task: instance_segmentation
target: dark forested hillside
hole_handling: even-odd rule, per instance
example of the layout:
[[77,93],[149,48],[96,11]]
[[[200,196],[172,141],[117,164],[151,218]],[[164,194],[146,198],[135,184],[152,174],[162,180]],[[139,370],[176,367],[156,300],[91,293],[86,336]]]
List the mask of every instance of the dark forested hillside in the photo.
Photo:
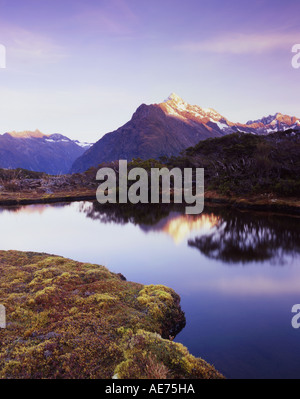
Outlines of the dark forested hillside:
[[170,166],[189,167],[204,167],[205,174],[206,189],[214,189],[225,195],[231,194],[240,195],[272,192],[284,196],[295,196],[300,194],[300,131],[290,129],[284,132],[278,132],[265,136],[257,136],[252,134],[236,133],[199,142],[196,146],[188,148],[178,157],[166,158],[162,160]]

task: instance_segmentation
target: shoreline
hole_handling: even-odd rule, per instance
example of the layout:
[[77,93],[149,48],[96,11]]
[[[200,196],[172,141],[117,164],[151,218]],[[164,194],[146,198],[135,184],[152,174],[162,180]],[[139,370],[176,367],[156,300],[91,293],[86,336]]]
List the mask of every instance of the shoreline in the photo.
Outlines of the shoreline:
[[300,214],[300,202],[298,199],[289,197],[285,198],[273,198],[271,194],[266,194],[270,197],[252,197],[248,198],[240,197],[226,197],[219,195],[214,192],[207,192],[205,195],[205,203],[209,205],[217,205],[229,207],[234,208],[241,210],[257,211],[266,212],[272,212],[296,216]]
[[[294,215],[300,215],[300,201],[295,198],[274,198],[272,194],[267,194],[264,196],[259,196],[247,198],[237,197],[226,197],[214,192],[209,191],[205,193],[205,206],[218,205],[240,209],[258,211],[277,212]],[[52,194],[40,195],[29,193],[0,193],[0,206],[14,206],[25,205],[46,204],[50,204],[62,202],[95,201],[96,199],[96,194],[94,190],[85,190],[80,192],[61,192],[61,191]]]

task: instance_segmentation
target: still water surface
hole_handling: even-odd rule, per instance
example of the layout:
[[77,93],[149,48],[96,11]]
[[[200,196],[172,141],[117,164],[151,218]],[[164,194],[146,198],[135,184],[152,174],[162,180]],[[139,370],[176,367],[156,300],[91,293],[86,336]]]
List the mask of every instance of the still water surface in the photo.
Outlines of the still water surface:
[[300,219],[296,217],[232,211],[220,208],[213,208],[198,216],[186,216],[178,210],[162,209],[129,208],[115,209],[110,207],[104,208],[90,202],[80,202],[70,204],[48,205],[38,205],[6,209],[0,207],[0,249],[9,249],[50,253],[64,256],[79,261],[103,264],[114,272],[121,272],[128,280],[148,284],[163,284],[173,288],[181,297],[181,304],[186,315],[187,325],[175,340],[185,344],[193,355],[202,357],[211,363],[228,378],[300,378],[300,330],[291,327],[292,306],[300,302]]

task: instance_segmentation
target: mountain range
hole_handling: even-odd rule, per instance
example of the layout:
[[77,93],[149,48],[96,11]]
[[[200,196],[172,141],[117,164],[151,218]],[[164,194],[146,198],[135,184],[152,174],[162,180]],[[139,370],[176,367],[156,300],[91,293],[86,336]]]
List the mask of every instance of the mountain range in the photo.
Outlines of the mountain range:
[[57,133],[49,135],[44,134],[38,130],[33,131],[11,132],[0,135],[0,168],[11,169],[21,168],[55,175],[60,174],[82,172],[92,167],[97,167],[99,164],[124,159],[129,161],[135,158],[145,159],[176,156],[182,151],[197,144],[201,141],[210,138],[222,137],[238,131],[258,135],[267,135],[271,133],[293,129],[300,130],[300,119],[279,113],[245,123],[234,123],[211,108],[203,108],[197,105],[190,105],[177,95],[173,93],[162,103],[149,105],[143,104],[139,106],[130,121],[115,131],[106,134],[94,144],[82,143]]
[[47,135],[42,133],[38,130],[34,131],[12,132],[0,135],[0,168],[11,169],[22,168],[34,171],[37,171],[55,175],[68,173],[74,161],[86,151],[90,146],[90,144],[72,140],[60,134],[55,134]]
[[250,121],[244,124],[232,122],[211,108],[202,108],[196,105],[190,105],[177,95],[173,93],[163,103],[147,105],[141,104],[133,115],[131,120],[118,129],[105,135],[80,156],[72,165],[71,172],[82,172],[93,166],[96,166],[104,162],[109,162],[121,159],[131,160],[135,158],[146,159],[177,155],[183,150],[196,144],[200,141],[209,138],[219,137],[239,131],[259,135],[265,135],[275,132],[290,129],[300,129],[300,119],[279,113],[258,120]]

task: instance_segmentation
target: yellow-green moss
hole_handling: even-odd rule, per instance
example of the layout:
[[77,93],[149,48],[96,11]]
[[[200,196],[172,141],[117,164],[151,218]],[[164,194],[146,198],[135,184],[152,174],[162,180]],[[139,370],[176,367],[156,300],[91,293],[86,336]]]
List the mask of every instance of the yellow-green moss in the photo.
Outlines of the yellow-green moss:
[[148,285],[141,290],[137,299],[140,304],[144,305],[149,311],[151,315],[156,319],[163,318],[167,310],[172,304],[174,300],[172,294],[174,295],[174,291],[169,288],[162,285]]

